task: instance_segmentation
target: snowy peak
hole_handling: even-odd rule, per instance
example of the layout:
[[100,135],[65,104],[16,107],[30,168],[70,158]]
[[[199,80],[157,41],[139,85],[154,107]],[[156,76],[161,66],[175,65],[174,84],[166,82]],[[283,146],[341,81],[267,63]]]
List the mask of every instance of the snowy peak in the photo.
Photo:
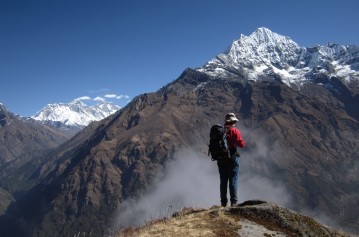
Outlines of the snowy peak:
[[258,29],[249,36],[242,35],[239,39],[234,41],[227,52],[219,55],[197,70],[214,77],[233,76],[239,76],[247,79],[256,81],[265,78],[278,79],[290,86],[299,86],[308,81],[312,81],[319,77],[323,78],[338,77],[347,82],[359,79],[359,46],[347,46],[330,43],[326,46],[317,46],[308,48],[302,47],[288,37],[277,34],[266,28],[263,27]]
[[[273,32],[266,28],[258,28],[254,33],[247,37],[242,34],[240,39],[232,44],[233,49],[231,54],[238,55],[238,53],[244,54],[248,57],[255,58],[259,62],[270,64],[282,63],[293,64],[297,62],[297,55],[301,50],[298,44],[293,41],[288,37],[282,36]],[[252,51],[246,50],[242,52],[244,48],[246,49],[250,48],[254,50]]]
[[7,123],[8,118],[9,118],[7,109],[6,108],[1,102],[0,105],[0,127],[4,127]]
[[94,121],[98,121],[112,114],[121,108],[120,107],[109,102],[101,102],[98,104],[93,106],[89,106],[79,100],[75,100],[69,103],[50,104],[45,107],[35,114],[32,118],[36,120],[45,121],[61,122],[69,126],[86,126],[90,123]]
[[213,60],[208,63],[205,68],[211,69],[211,66],[218,66],[222,62],[226,62],[226,65],[233,65],[236,69],[239,65],[251,68],[253,64],[260,65],[260,64],[267,65],[282,63],[295,64],[298,60],[298,54],[302,51],[298,44],[297,44],[288,37],[282,36],[273,32],[266,28],[259,28],[249,36],[241,35],[240,39],[233,42],[228,52],[224,54],[219,55]]
[[239,45],[243,47],[245,46],[250,47],[248,46],[253,47],[266,51],[270,50],[275,47],[279,47],[283,49],[283,45],[285,48],[292,49],[298,49],[300,48],[298,44],[291,40],[289,37],[280,35],[269,30],[269,29],[263,27],[258,29],[253,33],[249,36],[241,35],[240,39],[234,42],[232,45]]
[[0,111],[7,111],[6,107],[0,102]]

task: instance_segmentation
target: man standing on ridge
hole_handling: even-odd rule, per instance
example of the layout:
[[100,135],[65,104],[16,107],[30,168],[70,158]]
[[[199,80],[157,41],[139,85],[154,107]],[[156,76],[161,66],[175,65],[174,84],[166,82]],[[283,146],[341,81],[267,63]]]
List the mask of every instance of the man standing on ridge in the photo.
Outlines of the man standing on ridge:
[[219,159],[217,162],[218,167],[220,176],[220,186],[221,206],[224,207],[226,206],[228,201],[227,196],[227,187],[229,183],[230,198],[231,206],[235,206],[238,201],[238,187],[239,165],[239,154],[237,151],[237,146],[244,149],[245,142],[239,130],[235,126],[238,120],[234,113],[228,113],[225,117],[225,122],[224,127],[226,134],[227,143],[230,153],[230,159]]

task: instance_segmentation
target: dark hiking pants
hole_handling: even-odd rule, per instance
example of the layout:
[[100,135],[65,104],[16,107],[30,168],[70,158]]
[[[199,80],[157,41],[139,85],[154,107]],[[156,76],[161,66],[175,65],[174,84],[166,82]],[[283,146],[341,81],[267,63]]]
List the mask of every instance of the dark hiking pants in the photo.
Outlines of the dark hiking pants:
[[236,204],[238,200],[238,187],[239,165],[239,157],[237,157],[229,160],[219,161],[217,162],[220,176],[220,189],[221,205],[225,207],[228,201],[227,194],[227,189],[229,185],[230,199],[231,205]]

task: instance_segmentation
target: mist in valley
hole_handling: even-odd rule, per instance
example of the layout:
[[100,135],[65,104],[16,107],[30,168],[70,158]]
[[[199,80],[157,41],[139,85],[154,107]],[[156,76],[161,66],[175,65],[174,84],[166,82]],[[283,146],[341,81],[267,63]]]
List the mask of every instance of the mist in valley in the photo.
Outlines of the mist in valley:
[[[164,177],[158,182],[153,184],[146,194],[137,200],[127,200],[122,203],[118,211],[115,220],[115,229],[120,229],[131,226],[140,226],[151,220],[160,218],[169,217],[175,212],[187,207],[200,207],[207,208],[216,205],[220,205],[219,175],[218,171],[217,162],[213,161],[206,154],[202,154],[189,149],[180,151],[176,154],[173,160],[167,162],[165,173]],[[290,196],[282,183],[268,179],[260,174],[251,172],[249,165],[250,159],[255,159],[267,149],[264,145],[260,149],[256,148],[242,153],[241,157],[239,181],[239,203],[248,200],[257,199],[274,202],[285,207],[290,201]],[[265,163],[265,160],[260,161]]]

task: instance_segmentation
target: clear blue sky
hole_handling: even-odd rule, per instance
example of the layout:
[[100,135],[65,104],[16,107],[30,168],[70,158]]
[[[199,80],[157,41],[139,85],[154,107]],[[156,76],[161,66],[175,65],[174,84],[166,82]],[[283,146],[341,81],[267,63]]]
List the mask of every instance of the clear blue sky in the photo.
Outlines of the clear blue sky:
[[[142,93],[155,91],[175,79],[188,67],[195,68],[201,66],[223,51],[242,34],[249,35],[260,27],[266,27],[279,34],[288,36],[300,45],[305,47],[332,42],[343,44],[359,44],[359,0],[192,0],[30,0],[0,0],[0,100],[11,112],[29,117],[49,103],[66,103],[83,96],[94,98],[109,95],[126,95],[130,99]],[[116,99],[106,98],[121,106],[127,103],[128,98]]]

